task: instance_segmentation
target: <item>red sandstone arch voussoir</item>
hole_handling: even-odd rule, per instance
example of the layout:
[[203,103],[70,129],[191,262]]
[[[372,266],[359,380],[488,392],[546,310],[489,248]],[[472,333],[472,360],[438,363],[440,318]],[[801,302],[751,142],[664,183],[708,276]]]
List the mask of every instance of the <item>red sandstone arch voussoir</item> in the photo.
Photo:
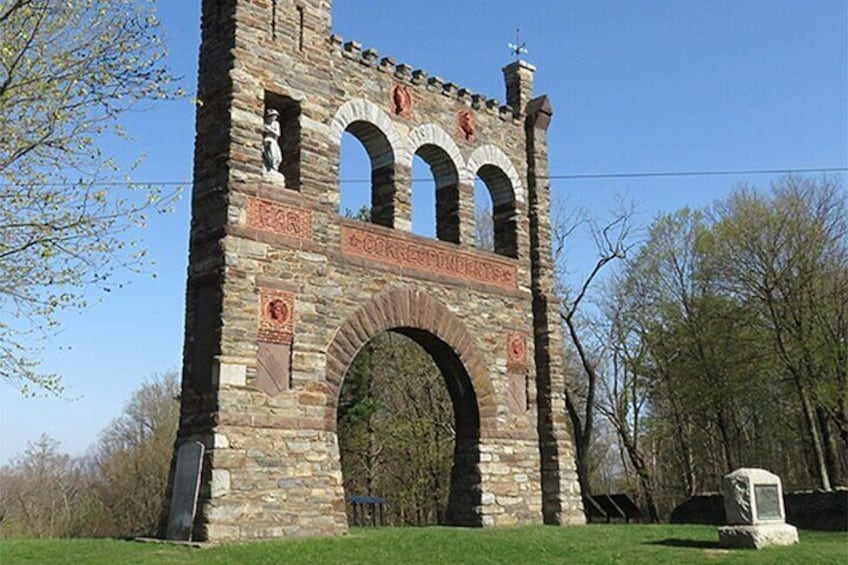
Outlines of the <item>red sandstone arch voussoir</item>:
[[406,288],[400,288],[381,293],[362,306],[339,327],[327,349],[326,376],[329,390],[325,420],[328,426],[335,430],[335,414],[338,403],[338,396],[345,373],[360,349],[371,339],[382,332],[394,328],[413,328],[429,332],[449,346],[455,353],[467,372],[473,388],[480,416],[481,435],[485,437],[494,428],[496,411],[494,390],[488,374],[487,366],[475,345],[475,341],[460,319],[445,306],[423,291]]

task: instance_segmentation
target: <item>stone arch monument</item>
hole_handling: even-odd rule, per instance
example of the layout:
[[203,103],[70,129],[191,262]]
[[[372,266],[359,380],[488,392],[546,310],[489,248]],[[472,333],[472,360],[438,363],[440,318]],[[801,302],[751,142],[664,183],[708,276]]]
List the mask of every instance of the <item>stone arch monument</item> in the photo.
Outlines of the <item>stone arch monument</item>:
[[[338,534],[347,527],[336,427],[337,398],[346,370],[359,349],[381,331],[401,332],[422,345],[444,373],[458,423],[449,508],[450,521],[458,525],[568,524],[584,522],[563,398],[562,336],[554,290],[550,237],[547,131],[552,112],[547,97],[532,98],[533,66],[519,60],[505,67],[506,105],[331,35],[331,0],[204,0],[192,211],[180,424],[161,533],[176,539],[219,540]],[[347,131],[363,142],[371,162],[371,223],[340,216],[339,159],[341,136]],[[427,161],[436,181],[436,240],[411,234],[411,165],[415,154]],[[494,251],[482,251],[475,246],[474,176],[486,182],[494,205]]]

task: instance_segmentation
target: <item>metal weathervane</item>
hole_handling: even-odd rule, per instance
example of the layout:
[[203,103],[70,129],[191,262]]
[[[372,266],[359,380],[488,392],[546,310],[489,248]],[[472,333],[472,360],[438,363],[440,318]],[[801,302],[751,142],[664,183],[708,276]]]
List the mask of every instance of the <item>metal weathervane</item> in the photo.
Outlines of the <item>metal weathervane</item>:
[[516,60],[520,60],[522,54],[527,54],[526,42],[520,42],[520,30],[518,27],[516,30],[516,39],[515,43],[509,43],[508,46],[514,56],[515,56]]

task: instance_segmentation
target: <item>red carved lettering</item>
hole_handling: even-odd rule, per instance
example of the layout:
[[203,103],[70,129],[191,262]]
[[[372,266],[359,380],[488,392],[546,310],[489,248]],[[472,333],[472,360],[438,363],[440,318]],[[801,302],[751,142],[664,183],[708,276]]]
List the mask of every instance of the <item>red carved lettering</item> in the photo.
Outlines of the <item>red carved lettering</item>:
[[305,240],[312,239],[312,211],[256,198],[250,198],[248,202],[247,225],[258,230]]
[[400,237],[387,234],[378,234],[362,229],[350,226],[342,226],[342,253],[398,266],[494,286],[510,290],[517,290],[517,267],[509,262],[487,257],[480,257],[466,251],[450,251],[427,243],[412,242]]

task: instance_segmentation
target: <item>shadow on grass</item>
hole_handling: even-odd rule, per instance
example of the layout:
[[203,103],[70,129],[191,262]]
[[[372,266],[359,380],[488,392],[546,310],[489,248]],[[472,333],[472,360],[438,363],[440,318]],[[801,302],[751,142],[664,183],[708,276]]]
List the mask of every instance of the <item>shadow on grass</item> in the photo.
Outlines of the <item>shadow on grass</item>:
[[719,549],[719,545],[718,542],[700,540],[669,538],[668,539],[646,542],[649,545],[659,545],[673,547],[682,547],[700,549]]

